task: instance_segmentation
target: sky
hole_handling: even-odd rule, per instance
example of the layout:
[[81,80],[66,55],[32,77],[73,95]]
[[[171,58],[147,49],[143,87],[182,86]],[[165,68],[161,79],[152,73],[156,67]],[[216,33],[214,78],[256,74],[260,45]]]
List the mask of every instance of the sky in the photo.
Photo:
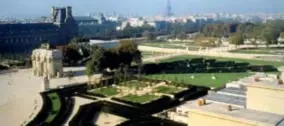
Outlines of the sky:
[[[161,15],[165,14],[166,6],[166,0],[0,0],[0,16],[7,16],[11,17],[24,16],[49,16],[50,12],[50,8],[53,6],[72,6],[74,15],[86,15],[90,12],[105,12],[111,13],[115,12],[119,14],[128,15],[135,15],[146,16]],[[192,13],[228,12],[231,13],[247,13],[260,12],[275,13],[284,12],[284,0],[171,0],[172,7],[173,11],[176,15],[184,15]]]

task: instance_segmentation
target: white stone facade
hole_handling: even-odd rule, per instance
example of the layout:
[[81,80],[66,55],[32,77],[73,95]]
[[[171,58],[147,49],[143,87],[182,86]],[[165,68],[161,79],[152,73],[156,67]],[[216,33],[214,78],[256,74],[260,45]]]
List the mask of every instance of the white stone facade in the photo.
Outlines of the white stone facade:
[[37,49],[36,49],[34,50],[33,51],[32,56],[33,74],[36,76],[46,76],[49,78],[62,77],[63,75],[63,68],[62,61],[63,55],[62,57],[62,52],[58,50]]

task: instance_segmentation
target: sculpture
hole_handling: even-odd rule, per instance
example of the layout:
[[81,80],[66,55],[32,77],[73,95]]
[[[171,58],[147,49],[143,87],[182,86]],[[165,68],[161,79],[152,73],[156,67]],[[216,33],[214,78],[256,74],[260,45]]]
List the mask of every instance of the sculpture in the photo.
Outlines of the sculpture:
[[32,58],[33,74],[36,76],[47,76],[48,78],[61,77],[62,77],[63,73],[62,57],[62,52],[59,50],[41,49],[35,49],[32,54]]

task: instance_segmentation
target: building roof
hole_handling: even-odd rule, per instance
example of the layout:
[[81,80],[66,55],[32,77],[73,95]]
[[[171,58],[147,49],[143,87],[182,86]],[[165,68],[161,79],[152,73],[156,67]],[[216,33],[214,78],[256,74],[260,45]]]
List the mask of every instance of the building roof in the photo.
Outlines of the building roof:
[[89,16],[76,16],[73,18],[77,21],[95,21],[97,20]]
[[47,30],[51,30],[53,31],[58,29],[58,27],[52,23],[29,23],[25,24],[0,24],[0,37],[3,36],[4,36],[8,34],[20,34],[22,35],[26,34],[30,34],[30,32],[35,32],[39,33],[37,32],[42,30],[46,31]]
[[227,105],[223,105],[215,103],[207,103],[207,104],[202,106],[198,106],[196,102],[191,102],[187,102],[187,103],[183,105],[186,106],[189,111],[189,113],[193,112],[203,114],[212,116],[226,119],[231,120],[238,121],[251,124],[263,123],[267,124],[271,124],[277,126],[279,126],[280,123],[284,121],[284,117],[276,114],[272,114],[270,113],[253,110],[242,108],[238,108],[232,107],[232,111],[227,111]]
[[57,26],[52,23],[28,23],[26,24],[0,24],[0,31],[3,32],[1,31],[17,30],[32,30],[30,29],[35,30],[49,28],[57,28]]
[[[247,78],[244,80],[243,79],[244,84],[248,87],[254,87],[263,88],[275,90],[279,90],[284,91],[284,84],[280,85],[279,86],[278,80],[274,77],[268,77],[270,76],[261,77],[256,75],[253,77]],[[253,79],[255,79],[254,77],[259,77],[259,81],[257,82]]]

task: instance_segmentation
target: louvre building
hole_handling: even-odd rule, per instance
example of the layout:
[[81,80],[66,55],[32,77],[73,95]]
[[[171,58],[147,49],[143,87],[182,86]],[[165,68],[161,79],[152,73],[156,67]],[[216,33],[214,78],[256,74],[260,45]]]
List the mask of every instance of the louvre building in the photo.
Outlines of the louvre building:
[[40,45],[45,42],[49,42],[52,45],[62,45],[68,43],[72,38],[78,34],[78,26],[72,15],[72,8],[68,6],[69,7],[58,8],[60,7],[52,7],[51,12],[50,23],[37,23],[15,24],[0,24],[0,53],[23,53],[30,54],[32,50]]

